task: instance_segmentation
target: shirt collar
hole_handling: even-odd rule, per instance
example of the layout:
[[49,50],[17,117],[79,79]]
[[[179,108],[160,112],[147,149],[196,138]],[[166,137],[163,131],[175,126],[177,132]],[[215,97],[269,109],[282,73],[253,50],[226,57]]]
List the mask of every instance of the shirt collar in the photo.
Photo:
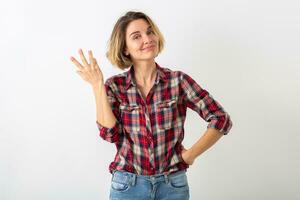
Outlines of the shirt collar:
[[[126,89],[128,89],[131,84],[134,86],[136,86],[134,75],[134,69],[133,64],[128,71],[126,73]],[[156,66],[157,72],[158,73],[155,80],[155,84],[158,84],[160,80],[164,81],[164,83],[167,79],[166,75],[161,66],[155,62]]]

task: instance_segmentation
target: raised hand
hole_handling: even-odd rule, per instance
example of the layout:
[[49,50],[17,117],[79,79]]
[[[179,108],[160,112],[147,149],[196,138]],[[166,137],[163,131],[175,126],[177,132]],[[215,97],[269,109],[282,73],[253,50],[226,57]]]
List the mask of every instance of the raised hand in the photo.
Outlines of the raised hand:
[[88,62],[83,53],[82,49],[79,49],[79,53],[82,63],[82,64],[77,61],[74,57],[70,57],[70,60],[77,66],[77,70],[76,73],[78,73],[81,77],[81,78],[89,83],[93,86],[100,84],[103,84],[103,76],[102,72],[99,67],[95,58],[94,58],[91,50],[88,51],[89,57],[89,62]]

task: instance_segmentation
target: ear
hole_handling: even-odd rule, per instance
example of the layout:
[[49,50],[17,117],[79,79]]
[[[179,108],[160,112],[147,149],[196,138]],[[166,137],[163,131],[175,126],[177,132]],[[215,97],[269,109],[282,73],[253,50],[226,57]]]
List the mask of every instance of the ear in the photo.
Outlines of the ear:
[[124,53],[127,57],[129,54],[126,48],[124,51]]

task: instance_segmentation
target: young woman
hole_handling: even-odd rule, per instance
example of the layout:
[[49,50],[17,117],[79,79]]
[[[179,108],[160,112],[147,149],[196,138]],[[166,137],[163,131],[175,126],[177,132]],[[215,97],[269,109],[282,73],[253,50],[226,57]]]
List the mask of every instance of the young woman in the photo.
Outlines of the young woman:
[[[130,69],[122,73],[111,77],[104,82],[102,73],[91,51],[89,51],[89,59],[85,58],[81,48],[79,52],[82,63],[71,57],[72,62],[78,67],[77,73],[92,86],[95,96],[97,112],[97,124],[101,137],[108,142],[115,143],[117,150],[114,160],[109,166],[109,170],[112,175],[110,194],[110,199],[131,200],[157,199],[178,200],[184,200],[190,198],[189,187],[186,172],[188,168],[198,156],[214,144],[222,135],[226,135],[232,127],[232,122],[229,115],[217,101],[213,99],[212,95],[198,84],[187,74],[181,71],[175,71],[161,66],[154,60],[164,47],[164,38],[155,23],[144,13],[130,11],[117,20],[111,35],[107,56],[111,63],[121,69]],[[187,107],[195,111],[208,123],[206,131],[198,141],[189,149],[185,149],[182,144],[184,137],[184,125]]]

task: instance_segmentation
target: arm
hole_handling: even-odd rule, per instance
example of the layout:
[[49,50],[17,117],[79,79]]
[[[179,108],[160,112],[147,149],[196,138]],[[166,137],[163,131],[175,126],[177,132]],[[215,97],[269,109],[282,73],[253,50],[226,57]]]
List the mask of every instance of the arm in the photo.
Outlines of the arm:
[[96,123],[98,128],[100,132],[100,136],[105,140],[109,142],[113,143],[118,141],[122,132],[122,126],[118,119],[119,117],[119,103],[116,98],[109,85],[111,85],[108,81],[104,84],[101,84],[93,86],[94,95],[95,95],[96,106],[97,118]]
[[188,150],[184,149],[182,156],[185,161],[189,164],[192,164],[196,157],[200,155],[214,144],[218,140],[224,135],[228,134],[228,133],[232,127],[232,122],[228,113],[224,109],[219,102],[215,100],[209,92],[204,89],[194,80],[188,75],[182,72],[181,73],[181,87],[183,95],[183,102],[187,104],[187,108],[188,107],[195,111],[207,122],[209,122],[207,129],[200,139]]
[[108,128],[112,128],[114,125],[116,121],[116,118],[113,113],[109,102],[105,87],[106,86],[102,83],[103,84],[98,84],[93,86],[93,90],[95,98],[96,106],[96,113],[97,123],[101,124],[104,127]]
[[189,149],[188,150],[184,149],[182,155],[183,158],[186,163],[190,165],[193,164],[194,160],[200,155],[208,149],[220,139],[223,135],[217,130],[212,128],[208,128],[205,132],[195,144]]
[[115,97],[109,86],[108,81],[103,85],[103,75],[97,62],[93,55],[91,49],[89,52],[89,63],[84,55],[82,49],[79,49],[79,53],[83,64],[79,62],[73,57],[70,58],[72,62],[76,65],[78,69],[77,73],[87,82],[92,86],[95,95],[97,118],[96,122],[98,126],[100,132],[100,136],[104,139],[110,142],[114,142],[118,141],[120,133],[122,132],[122,127],[117,119],[119,115],[118,114],[118,102]]

